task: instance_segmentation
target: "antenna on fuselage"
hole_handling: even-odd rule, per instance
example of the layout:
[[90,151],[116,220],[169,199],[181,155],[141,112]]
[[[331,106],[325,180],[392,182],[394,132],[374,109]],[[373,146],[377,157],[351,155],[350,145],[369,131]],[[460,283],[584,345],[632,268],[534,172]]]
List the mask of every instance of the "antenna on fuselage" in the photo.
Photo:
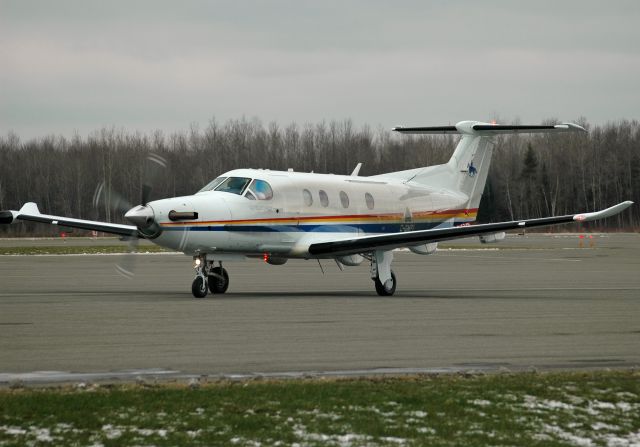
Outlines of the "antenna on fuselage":
[[351,176],[358,176],[359,174],[360,169],[362,166],[362,162],[358,163],[354,169],[351,174]]

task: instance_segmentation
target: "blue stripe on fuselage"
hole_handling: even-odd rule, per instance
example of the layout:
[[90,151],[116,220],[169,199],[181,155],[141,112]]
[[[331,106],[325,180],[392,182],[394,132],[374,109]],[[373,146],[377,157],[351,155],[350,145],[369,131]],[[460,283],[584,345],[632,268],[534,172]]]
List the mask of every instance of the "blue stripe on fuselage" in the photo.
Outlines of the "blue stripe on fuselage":
[[[348,233],[356,233],[359,231],[366,233],[391,233],[432,229],[437,227],[442,228],[448,228],[454,225],[450,222],[423,222],[421,223],[396,223],[354,224],[350,225],[338,224],[314,224],[292,225],[281,224],[277,225],[226,225],[202,226],[162,227],[162,231],[217,231],[240,232],[315,232]],[[456,221],[455,225],[466,223],[466,221]]]

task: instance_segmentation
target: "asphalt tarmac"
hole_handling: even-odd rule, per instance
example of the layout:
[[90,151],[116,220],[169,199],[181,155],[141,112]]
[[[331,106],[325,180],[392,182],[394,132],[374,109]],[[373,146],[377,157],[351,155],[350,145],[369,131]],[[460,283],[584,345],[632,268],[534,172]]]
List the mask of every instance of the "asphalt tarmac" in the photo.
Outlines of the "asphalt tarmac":
[[17,380],[32,381],[131,379],[140,376],[242,375],[351,374],[470,370],[583,368],[600,367],[624,368],[640,365],[640,235],[636,234],[600,235],[584,240],[582,249],[577,235],[511,237],[501,245],[480,245],[471,240],[459,242],[429,257],[397,252],[393,266],[399,282],[395,297],[377,297],[366,265],[339,270],[334,262],[322,261],[324,275],[316,261],[291,261],[283,266],[272,266],[256,260],[226,264],[232,281],[228,293],[197,300],[189,292],[193,274],[191,258],[175,254],[134,255],[137,265],[134,279],[122,278],[113,267],[121,255],[0,256],[0,384]]

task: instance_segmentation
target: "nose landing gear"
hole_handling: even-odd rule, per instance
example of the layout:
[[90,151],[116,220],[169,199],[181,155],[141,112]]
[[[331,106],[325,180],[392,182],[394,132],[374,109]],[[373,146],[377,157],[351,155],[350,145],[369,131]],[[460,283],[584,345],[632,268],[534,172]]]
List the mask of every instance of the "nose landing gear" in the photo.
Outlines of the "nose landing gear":
[[197,272],[192,284],[192,293],[195,298],[204,298],[207,294],[208,290],[215,294],[221,294],[227,291],[229,284],[229,276],[226,270],[222,266],[222,262],[219,262],[219,267],[214,267],[214,260],[208,260],[204,254],[199,256],[194,257],[194,267]]

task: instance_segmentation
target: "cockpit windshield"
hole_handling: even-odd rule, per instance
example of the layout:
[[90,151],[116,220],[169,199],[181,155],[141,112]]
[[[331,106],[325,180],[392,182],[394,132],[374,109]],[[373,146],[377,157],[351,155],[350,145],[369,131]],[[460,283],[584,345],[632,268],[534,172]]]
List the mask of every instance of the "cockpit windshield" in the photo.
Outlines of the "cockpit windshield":
[[246,192],[245,197],[251,200],[270,200],[273,196],[273,192],[270,185],[266,181],[242,177],[218,177],[197,192],[215,191],[226,192],[241,195]]
[[225,177],[218,177],[209,183],[200,190],[197,192],[202,192],[211,191],[213,190],[221,183],[227,178]]
[[241,195],[244,191],[246,187],[250,182],[252,178],[236,177],[229,177],[215,187],[215,191],[226,192]]

